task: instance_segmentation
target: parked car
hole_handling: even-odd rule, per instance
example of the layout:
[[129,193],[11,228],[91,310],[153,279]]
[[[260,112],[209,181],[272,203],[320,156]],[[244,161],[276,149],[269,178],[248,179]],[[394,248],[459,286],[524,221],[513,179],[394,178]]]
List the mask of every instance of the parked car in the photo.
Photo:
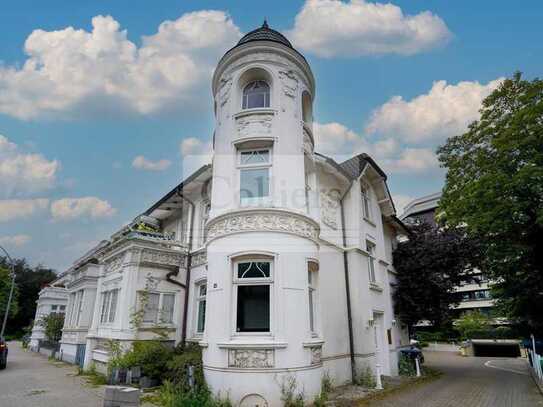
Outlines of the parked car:
[[7,343],[4,338],[0,338],[0,369],[5,369],[7,365],[8,349]]
[[418,346],[418,342],[414,341],[412,341],[410,347],[411,348],[403,349],[400,352],[405,355],[412,359],[414,361],[417,357],[419,360],[420,364],[424,364],[424,356],[421,350]]

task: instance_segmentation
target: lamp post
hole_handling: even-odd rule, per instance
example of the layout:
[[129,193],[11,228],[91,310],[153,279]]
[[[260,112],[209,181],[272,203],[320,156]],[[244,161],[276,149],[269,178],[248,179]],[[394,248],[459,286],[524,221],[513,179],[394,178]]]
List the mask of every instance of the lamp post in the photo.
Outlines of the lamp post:
[[0,245],[0,249],[4,252],[8,259],[11,265],[11,275],[12,279],[11,282],[11,286],[9,295],[6,309],[4,315],[2,326],[0,333],[0,337],[4,338],[4,334],[8,316],[12,300],[15,283],[15,264],[7,251],[1,246]]

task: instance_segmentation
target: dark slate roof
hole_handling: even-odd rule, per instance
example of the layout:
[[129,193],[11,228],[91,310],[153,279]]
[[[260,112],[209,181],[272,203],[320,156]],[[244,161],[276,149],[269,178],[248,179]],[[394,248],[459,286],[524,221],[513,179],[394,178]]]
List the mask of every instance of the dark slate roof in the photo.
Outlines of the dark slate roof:
[[237,45],[241,45],[249,42],[256,41],[268,41],[277,42],[287,46],[292,49],[293,47],[289,40],[283,35],[277,31],[270,28],[265,20],[262,26],[248,33],[242,37],[239,41]]
[[358,178],[368,163],[386,180],[387,176],[369,155],[362,153],[347,160],[339,164],[342,169],[349,174],[351,178],[355,179]]

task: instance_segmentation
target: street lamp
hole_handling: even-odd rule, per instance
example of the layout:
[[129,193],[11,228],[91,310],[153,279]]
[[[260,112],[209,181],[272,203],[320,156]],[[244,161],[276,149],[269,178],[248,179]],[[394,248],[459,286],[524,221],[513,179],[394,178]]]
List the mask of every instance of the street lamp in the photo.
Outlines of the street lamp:
[[3,338],[4,336],[5,329],[10,308],[14,289],[15,283],[15,264],[14,262],[7,251],[1,246],[0,245],[0,249],[4,252],[8,259],[11,265],[11,276],[12,278],[10,291],[9,295],[6,309],[4,315],[2,326],[0,333],[0,338]]

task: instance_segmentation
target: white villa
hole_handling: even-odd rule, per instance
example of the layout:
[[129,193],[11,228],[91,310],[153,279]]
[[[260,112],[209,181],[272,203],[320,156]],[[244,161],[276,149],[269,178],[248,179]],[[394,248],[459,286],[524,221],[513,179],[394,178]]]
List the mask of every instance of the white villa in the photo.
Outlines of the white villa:
[[[133,340],[154,338],[151,328],[158,324],[168,329],[169,341],[176,343],[196,342],[202,347],[205,377],[213,392],[227,393],[236,406],[280,406],[281,383],[293,375],[308,401],[320,392],[322,376],[326,373],[337,383],[348,382],[364,368],[386,375],[396,375],[399,349],[410,344],[406,330],[394,315],[391,292],[395,277],[391,254],[398,234],[403,233],[403,224],[396,217],[385,174],[369,156],[363,153],[340,163],[314,151],[312,105],[315,95],[315,79],[307,61],[284,36],[265,25],[245,35],[217,64],[212,82],[215,111],[212,164],[201,167],[133,221],[80,259],[63,274],[69,298],[61,348],[63,359],[88,367],[92,363],[103,367],[109,358],[106,342],[113,338],[127,348]],[[147,299],[138,328],[130,322],[144,291]]]
[[39,322],[43,318],[53,313],[58,313],[65,314],[67,302],[68,302],[67,290],[61,286],[61,282],[58,278],[54,283],[44,288],[40,291],[36,309],[35,320],[32,331],[29,346],[32,350],[38,350],[40,341],[45,339],[45,329]]

